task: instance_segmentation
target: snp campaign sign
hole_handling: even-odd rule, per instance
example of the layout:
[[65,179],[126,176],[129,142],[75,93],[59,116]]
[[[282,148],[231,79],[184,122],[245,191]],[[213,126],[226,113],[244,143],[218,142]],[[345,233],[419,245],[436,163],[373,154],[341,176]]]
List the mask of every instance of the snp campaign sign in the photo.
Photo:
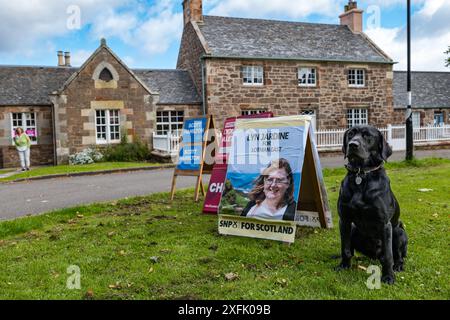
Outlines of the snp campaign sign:
[[[310,128],[311,116],[289,116],[264,119],[241,119],[237,120],[232,140],[228,161],[226,180],[220,204],[219,232],[223,234],[272,239],[287,242],[294,242],[296,225],[304,223],[299,223],[298,214],[305,214],[298,202],[303,199],[307,203],[312,203],[308,208],[316,208],[316,199],[320,200],[320,178],[315,174],[318,168],[314,163],[313,146],[310,137]],[[301,190],[306,190],[309,186],[312,191],[303,191],[305,197],[301,197]],[[304,170],[310,171],[307,175],[303,175]]]
[[274,115],[270,112],[266,112],[258,114],[241,116],[237,118],[236,117],[228,118],[225,120],[220,147],[217,153],[216,152],[215,163],[211,175],[207,193],[204,202],[203,212],[209,214],[217,214],[225,182],[227,167],[227,159],[234,131],[236,119],[253,118],[268,118]]

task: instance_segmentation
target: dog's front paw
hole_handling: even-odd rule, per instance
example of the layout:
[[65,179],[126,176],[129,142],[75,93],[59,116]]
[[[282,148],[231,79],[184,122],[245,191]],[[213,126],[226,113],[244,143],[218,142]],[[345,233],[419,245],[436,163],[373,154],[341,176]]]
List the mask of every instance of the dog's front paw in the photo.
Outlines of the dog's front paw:
[[394,275],[386,274],[388,275],[383,275],[381,278],[381,280],[382,282],[390,285],[394,284],[395,280],[395,276]]
[[396,272],[400,272],[404,271],[404,264],[402,263],[396,263],[398,264],[394,264],[393,269]]
[[333,269],[336,271],[339,271],[349,269],[351,268],[351,264],[350,263],[346,263],[342,262],[341,263]]

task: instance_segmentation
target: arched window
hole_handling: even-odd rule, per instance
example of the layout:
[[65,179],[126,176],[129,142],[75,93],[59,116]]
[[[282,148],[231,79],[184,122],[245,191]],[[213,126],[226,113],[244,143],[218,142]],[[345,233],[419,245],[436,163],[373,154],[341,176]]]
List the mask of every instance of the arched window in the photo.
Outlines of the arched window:
[[114,79],[114,78],[111,72],[108,68],[105,67],[100,73],[99,75],[99,79],[103,81],[108,82]]

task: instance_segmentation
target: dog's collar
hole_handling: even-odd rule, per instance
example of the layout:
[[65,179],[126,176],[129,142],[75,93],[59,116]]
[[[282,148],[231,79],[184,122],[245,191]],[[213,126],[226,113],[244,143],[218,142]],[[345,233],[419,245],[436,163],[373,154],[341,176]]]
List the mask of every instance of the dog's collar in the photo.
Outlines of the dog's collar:
[[350,172],[359,174],[360,175],[365,175],[371,172],[377,171],[378,170],[382,168],[384,164],[384,160],[379,166],[372,168],[367,169],[369,170],[363,170],[361,167],[357,168],[352,167],[350,164],[345,164],[345,168]]
[[355,183],[359,186],[362,182],[362,177],[364,177],[369,173],[379,170],[383,167],[384,163],[384,160],[379,166],[372,168],[367,169],[369,170],[363,170],[360,168],[354,168],[352,167],[348,164],[345,165],[345,167],[348,171],[352,173],[356,173]]

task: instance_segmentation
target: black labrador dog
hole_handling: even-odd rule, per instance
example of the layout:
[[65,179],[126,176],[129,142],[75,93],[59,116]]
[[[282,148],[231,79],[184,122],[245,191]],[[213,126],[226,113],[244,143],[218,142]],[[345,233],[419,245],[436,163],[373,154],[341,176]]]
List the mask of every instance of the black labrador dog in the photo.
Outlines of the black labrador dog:
[[355,250],[373,259],[379,259],[382,265],[382,281],[389,284],[393,284],[395,280],[394,271],[402,271],[404,267],[404,259],[407,253],[407,236],[402,223],[399,219],[400,213],[399,205],[390,187],[390,181],[383,167],[384,162],[392,154],[392,150],[379,130],[370,126],[356,126],[346,131],[343,143],[343,151],[348,160],[347,169],[348,173],[342,182],[338,202],[339,222],[341,241],[341,264],[335,269],[339,270],[351,268],[351,260]]

